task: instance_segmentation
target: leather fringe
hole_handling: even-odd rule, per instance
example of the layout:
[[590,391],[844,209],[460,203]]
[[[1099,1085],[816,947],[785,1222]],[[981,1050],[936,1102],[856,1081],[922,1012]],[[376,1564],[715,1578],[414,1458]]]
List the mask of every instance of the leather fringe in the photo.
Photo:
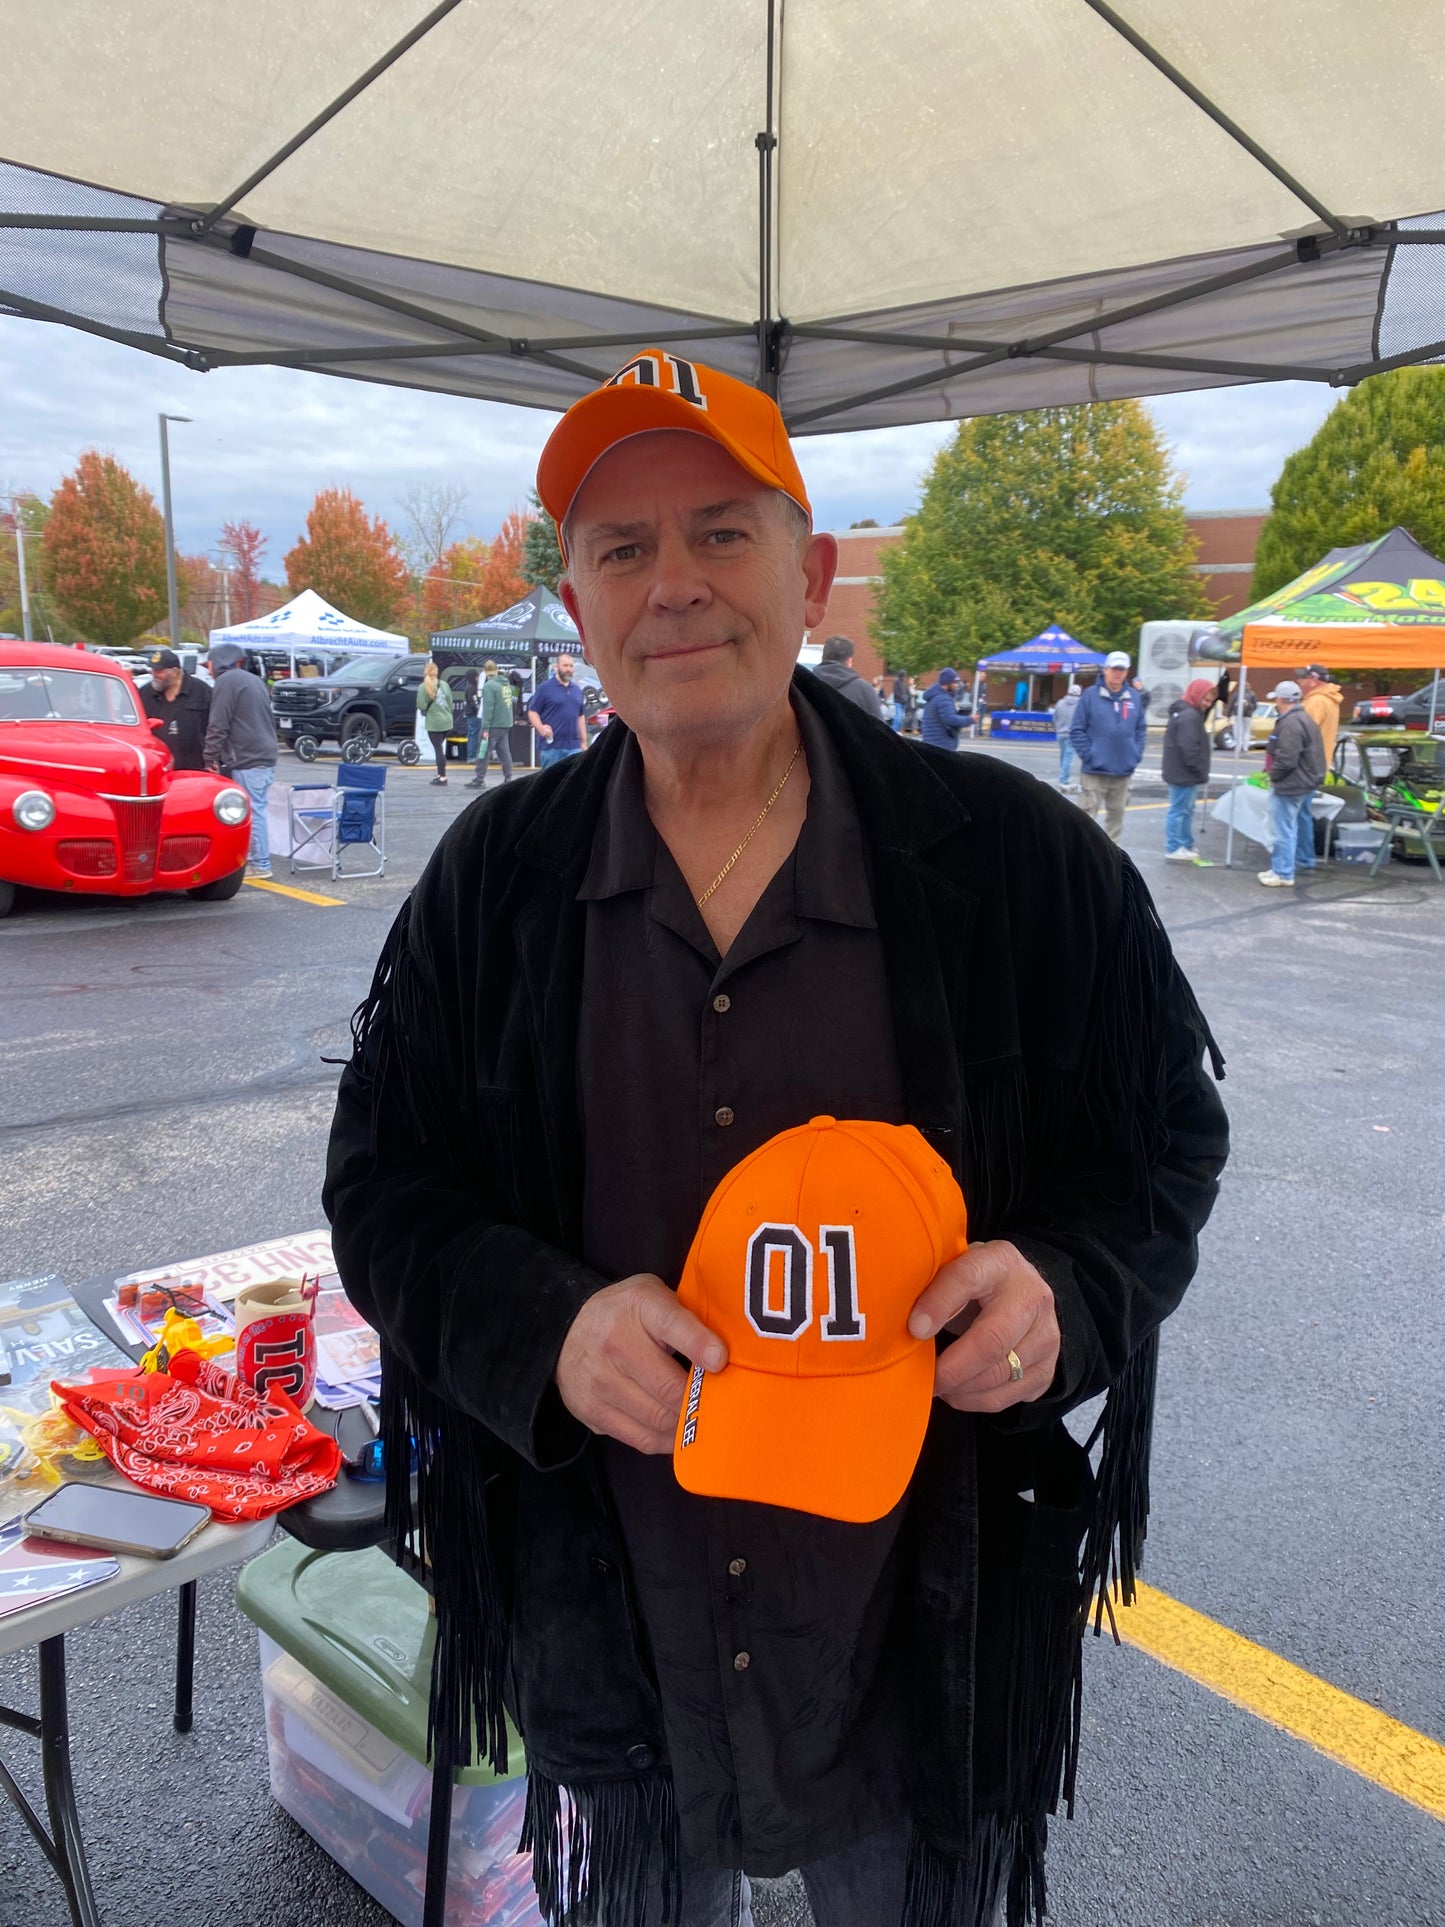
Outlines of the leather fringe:
[[677,1927],[681,1920],[678,1831],[671,1778],[663,1770],[572,1789],[533,1769],[529,1775],[520,1851],[531,1851],[540,1911],[551,1927],[589,1927],[603,1917],[607,1927],[644,1927],[655,1866],[662,1884],[662,1927]]
[[[910,1841],[903,1913],[904,1927],[992,1927],[1001,1901],[1010,1886],[1010,1873],[1023,1827],[991,1813],[980,1818],[975,1827],[971,1852],[965,1857],[944,1854],[914,1829]],[[1023,1915],[1016,1923],[1011,1912],[1008,1927],[1023,1927]]]
[[1145,1541],[1150,1503],[1149,1474],[1158,1355],[1158,1335],[1155,1331],[1138,1347],[1109,1391],[1103,1411],[1084,1448],[1089,1452],[1102,1439],[1094,1514],[1085,1541],[1082,1562],[1082,1598],[1086,1619],[1092,1609],[1096,1636],[1107,1613],[1115,1643],[1119,1642],[1112,1601],[1131,1606]]

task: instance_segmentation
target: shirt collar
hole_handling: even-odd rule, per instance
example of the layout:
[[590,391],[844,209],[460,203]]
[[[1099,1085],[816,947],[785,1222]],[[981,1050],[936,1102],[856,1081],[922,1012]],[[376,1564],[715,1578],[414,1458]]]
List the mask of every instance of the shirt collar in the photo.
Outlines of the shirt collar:
[[[876,927],[858,813],[847,778],[824,724],[808,703],[793,702],[810,774],[808,809],[796,848],[794,905],[797,915],[867,929]],[[636,738],[628,732],[604,793],[588,867],[577,895],[579,901],[599,900],[654,885],[658,837],[644,804],[642,756]]]

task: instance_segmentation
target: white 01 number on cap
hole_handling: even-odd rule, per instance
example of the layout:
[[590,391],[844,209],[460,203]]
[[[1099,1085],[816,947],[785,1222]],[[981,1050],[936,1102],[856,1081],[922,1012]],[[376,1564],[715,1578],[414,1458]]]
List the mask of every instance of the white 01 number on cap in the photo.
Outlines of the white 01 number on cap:
[[[814,1246],[796,1225],[767,1224],[756,1229],[748,1241],[745,1278],[745,1310],[750,1327],[762,1337],[796,1342],[813,1321]],[[856,1249],[852,1226],[819,1226],[817,1253],[827,1273],[828,1308],[820,1329],[823,1340],[853,1342],[866,1338],[866,1315],[858,1308]]]

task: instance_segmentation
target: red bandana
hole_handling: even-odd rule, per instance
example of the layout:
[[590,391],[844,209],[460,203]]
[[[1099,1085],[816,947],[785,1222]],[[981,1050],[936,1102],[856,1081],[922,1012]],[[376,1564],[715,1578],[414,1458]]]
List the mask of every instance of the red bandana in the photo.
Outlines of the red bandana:
[[313,1427],[290,1398],[276,1391],[265,1398],[213,1363],[183,1350],[171,1360],[169,1373],[107,1377],[73,1387],[53,1382],[52,1389],[71,1418],[94,1436],[110,1462],[130,1479],[153,1491],[205,1504],[222,1520],[259,1520],[333,1486],[342,1460],[336,1441]]

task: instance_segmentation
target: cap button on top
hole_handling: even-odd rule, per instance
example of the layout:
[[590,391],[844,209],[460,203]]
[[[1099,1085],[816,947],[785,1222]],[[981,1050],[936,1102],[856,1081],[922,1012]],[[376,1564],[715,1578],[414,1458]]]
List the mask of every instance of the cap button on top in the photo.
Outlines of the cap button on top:
[[731,1107],[725,1105],[718,1108],[714,1115],[716,1124],[722,1127],[730,1126],[734,1122],[735,1114]]

